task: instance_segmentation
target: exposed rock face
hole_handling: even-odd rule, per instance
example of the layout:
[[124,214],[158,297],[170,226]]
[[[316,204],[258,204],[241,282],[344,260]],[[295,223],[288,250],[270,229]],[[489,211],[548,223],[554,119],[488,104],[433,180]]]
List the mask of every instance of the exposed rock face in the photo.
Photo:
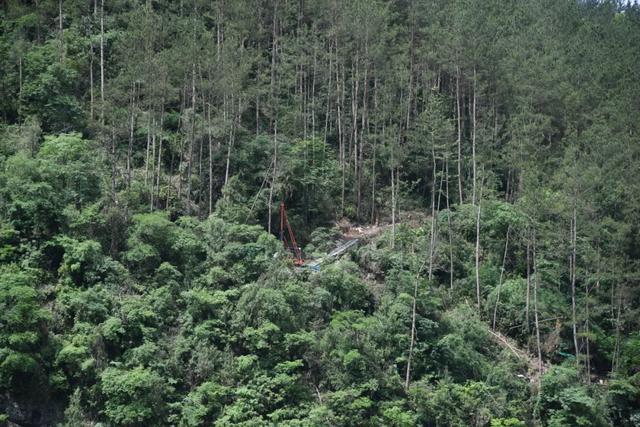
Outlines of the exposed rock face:
[[6,394],[0,396],[0,413],[5,413],[8,417],[8,426],[33,427],[53,427],[61,418],[62,412],[59,404],[50,400],[48,396],[43,395],[39,396],[24,396],[19,401]]

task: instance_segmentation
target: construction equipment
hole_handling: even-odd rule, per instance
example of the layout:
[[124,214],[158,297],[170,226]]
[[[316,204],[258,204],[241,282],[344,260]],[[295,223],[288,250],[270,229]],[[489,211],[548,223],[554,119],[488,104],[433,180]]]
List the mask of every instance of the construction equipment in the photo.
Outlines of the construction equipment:
[[359,239],[355,238],[341,240],[337,242],[336,248],[322,258],[309,260],[308,262],[304,260],[301,249],[298,245],[295,235],[289,222],[285,204],[281,201],[280,206],[280,239],[283,243],[284,248],[291,254],[294,264],[298,267],[304,267],[314,272],[320,271],[321,264],[330,262],[340,257],[345,253],[350,250],[357,247]]
[[284,202],[280,202],[280,239],[283,243],[284,247],[290,252],[293,257],[295,266],[302,266],[305,262],[302,256],[302,251],[298,245],[294,234],[288,219],[286,208]]
[[324,257],[308,262],[306,265],[309,269],[315,272],[320,271],[321,264],[326,263],[338,258],[348,251],[356,247],[359,242],[359,239],[352,239],[350,240],[340,240],[337,244],[336,248]]

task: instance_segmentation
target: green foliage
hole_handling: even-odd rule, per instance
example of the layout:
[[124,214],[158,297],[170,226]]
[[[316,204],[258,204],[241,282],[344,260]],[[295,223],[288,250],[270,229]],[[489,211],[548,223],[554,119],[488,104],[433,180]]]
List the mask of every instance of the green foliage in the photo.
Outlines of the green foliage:
[[556,366],[542,377],[539,409],[541,417],[549,426],[576,425],[595,426],[604,426],[609,424],[608,417],[603,409],[604,403],[601,396],[593,395],[587,387],[578,384],[578,374],[574,367],[562,366]]
[[519,420],[515,418],[495,418],[491,420],[491,427],[525,427],[526,425],[524,422]]
[[625,369],[629,372],[634,374],[638,373],[640,366],[640,334],[636,333],[631,335],[623,342],[622,346],[621,357],[620,355],[622,368]]
[[[353,0],[208,2],[10,0],[0,6],[0,425],[415,426],[640,425],[640,360],[638,267],[640,263],[640,189],[638,179],[640,6],[617,1],[510,2]],[[287,205],[289,222],[307,261],[323,259],[320,272],[295,266],[278,237],[280,201]],[[336,259],[323,258],[342,240],[360,238],[358,247]]]
[[169,260],[175,257],[172,246],[174,242],[177,231],[176,225],[169,221],[164,214],[157,213],[152,214],[142,214],[136,215],[133,219],[134,223],[127,242],[128,250],[124,253],[124,258],[130,267],[141,274],[149,274],[160,266],[161,262]]
[[49,312],[41,307],[42,296],[37,287],[38,279],[36,272],[26,270],[22,270],[15,266],[0,267],[0,324],[3,328],[0,332],[0,388],[7,390],[19,390],[26,391],[35,383],[45,380],[42,376],[43,352],[46,348],[48,337],[46,333],[46,325],[50,317]]
[[357,272],[357,266],[352,263],[342,261],[328,266],[319,273],[312,277],[312,283],[316,286],[320,287],[327,291],[331,296],[331,300],[326,302],[328,304],[324,309],[330,312],[334,310],[357,310],[368,311],[372,305],[372,301],[373,297],[365,284],[355,273]]
[[37,115],[42,122],[45,130],[54,132],[70,128],[79,129],[84,122],[83,112],[78,101],[74,95],[74,85],[78,78],[78,71],[70,62],[62,63],[56,59],[57,51],[57,44],[52,40],[41,46],[30,50],[24,60],[25,66],[25,83],[22,89],[21,104],[21,113],[28,115]]
[[490,364],[489,356],[492,345],[487,328],[484,324],[480,322],[474,310],[468,306],[460,306],[459,308],[446,314],[443,320],[450,333],[445,334],[438,342],[436,353],[444,368],[455,378],[483,378],[486,374]]
[[79,389],[76,389],[71,396],[69,404],[65,410],[64,417],[64,422],[61,424],[66,427],[81,426],[85,427],[90,424],[83,410],[81,400],[81,394]]
[[152,370],[141,367],[126,369],[111,367],[105,370],[100,376],[101,384],[101,390],[106,399],[105,406],[105,416],[115,425],[145,425],[149,423],[162,423],[165,419],[168,409],[166,399],[170,395],[172,388],[162,377]]
[[483,383],[470,381],[463,384],[458,384],[443,380],[434,385],[422,384],[414,386],[412,393],[412,398],[415,402],[419,422],[427,425],[478,426],[488,424],[492,418],[491,414],[501,414],[500,403],[492,396],[497,392]]
[[6,183],[1,196],[4,200],[3,213],[17,231],[24,237],[50,237],[65,225],[64,208],[70,205],[80,208],[96,200],[100,195],[101,188],[99,167],[93,154],[93,147],[78,134],[62,134],[57,136],[47,136],[43,145],[36,158],[27,157],[24,153],[18,153],[8,159],[5,167]]
[[5,263],[9,263],[15,260],[18,253],[18,247],[19,237],[17,232],[14,228],[7,224],[0,223],[0,262]]
[[[256,279],[274,263],[274,257],[278,254],[280,246],[275,238],[264,231],[263,227],[243,225],[225,221],[212,215],[202,226],[203,237],[208,265],[210,266],[209,275],[214,281],[207,281],[209,286],[223,287],[233,284],[247,283]],[[223,279],[221,283],[215,283],[218,278]]]
[[199,386],[193,391],[187,395],[181,405],[181,424],[187,426],[191,426],[212,425],[221,414],[229,400],[232,391],[227,387],[211,382],[205,382]]
[[638,408],[638,404],[640,400],[640,375],[636,374],[629,378],[613,378],[609,383],[606,397],[611,420],[615,425],[632,426],[639,416]]

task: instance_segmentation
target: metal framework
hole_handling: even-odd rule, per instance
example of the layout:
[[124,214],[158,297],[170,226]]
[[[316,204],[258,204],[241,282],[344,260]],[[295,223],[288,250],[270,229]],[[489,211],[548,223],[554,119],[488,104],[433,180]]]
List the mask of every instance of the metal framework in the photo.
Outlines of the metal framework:
[[288,219],[286,208],[284,202],[280,202],[280,239],[283,243],[284,247],[291,253],[294,259],[294,264],[301,267],[304,263],[301,250],[297,243],[296,239]]

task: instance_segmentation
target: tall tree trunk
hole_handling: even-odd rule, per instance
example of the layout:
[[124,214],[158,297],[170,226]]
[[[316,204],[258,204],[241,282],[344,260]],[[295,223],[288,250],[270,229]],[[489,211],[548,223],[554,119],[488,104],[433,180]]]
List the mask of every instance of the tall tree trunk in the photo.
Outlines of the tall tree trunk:
[[179,204],[183,196],[182,195],[183,178],[182,173],[183,169],[184,149],[184,135],[181,135],[180,140],[180,144],[178,156],[178,166],[177,170],[178,180],[178,185],[176,197]]
[[60,54],[60,63],[64,62],[65,58],[65,48],[64,44],[63,25],[63,7],[62,9],[63,1],[59,0],[59,32]]
[[[155,184],[156,182],[155,177],[156,141],[157,136],[156,133],[156,129],[155,116],[152,123],[152,126],[150,121],[149,135],[151,135],[147,137],[151,139],[151,166],[152,170],[151,175],[151,182],[150,205],[150,211],[151,213],[154,209],[155,204],[160,200],[155,200],[155,190],[156,192]],[[151,122],[151,116],[150,119]]]
[[540,335],[538,301],[538,297],[539,275],[537,269],[537,263],[536,240],[536,232],[534,228],[533,237],[533,259],[534,281],[534,286],[533,290],[534,296],[534,318],[536,334],[536,340],[538,363],[538,369],[539,373],[542,373],[542,365],[541,344]]
[[110,152],[111,156],[111,198],[113,203],[117,205],[116,192],[116,176],[117,172],[116,165],[116,141],[115,132],[112,128],[111,139],[111,148]]
[[356,221],[359,221],[359,200],[360,196],[359,189],[359,176],[360,174],[359,153],[362,136],[359,137],[358,120],[359,109],[358,101],[360,90],[359,85],[360,87],[360,64],[359,55],[356,56],[355,74],[353,77],[352,110],[353,145],[354,177],[354,190],[356,213]]
[[[587,281],[585,281],[585,341],[586,355],[585,366],[587,383],[590,384],[591,382],[591,374],[590,351],[590,322],[590,309],[589,302],[590,290],[589,285]],[[596,273],[597,281],[598,286],[599,284],[599,265],[598,268],[598,272]]]
[[259,96],[260,95],[256,94],[255,99],[255,121],[256,137],[260,136],[259,135],[259,104]]
[[416,335],[416,328],[417,306],[417,294],[418,290],[419,276],[420,272],[418,272],[414,284],[414,288],[412,306],[412,315],[410,337],[410,342],[409,351],[407,359],[407,364],[405,376],[405,391],[408,391],[410,382],[411,368],[412,358],[414,346]]
[[[116,207],[118,204],[116,188],[116,175],[117,171],[116,166],[116,141],[115,132],[112,127],[111,140],[111,200],[112,206]],[[115,222],[115,215],[113,215],[110,221],[111,236],[110,249],[110,255],[115,258],[117,251],[117,228]]]
[[213,206],[213,142],[211,128],[211,106],[209,103],[207,112],[208,132],[208,148],[209,160],[208,164],[209,168],[208,208],[208,214],[211,215]]
[[101,104],[100,121],[102,126],[104,126],[104,118],[105,102],[104,98],[105,92],[105,88],[104,81],[105,83],[104,66],[104,0],[101,0],[101,6],[100,29],[100,84]]
[[132,86],[131,100],[130,107],[130,118],[129,135],[129,139],[127,151],[127,188],[130,188],[131,184],[132,174],[132,159],[134,139],[135,116],[136,100],[136,89],[135,82]]
[[337,33],[335,39],[336,76],[336,92],[337,124],[339,147],[339,158],[341,170],[341,200],[340,217],[344,216],[345,200],[345,148],[342,116],[344,95],[340,84],[341,80],[340,75],[340,64],[338,54],[338,50]]
[[[23,53],[21,52],[18,60],[19,78],[18,98],[19,104],[20,106],[22,101],[23,85]],[[91,100],[93,100],[93,92],[91,92]],[[92,81],[92,72],[91,74],[91,83]],[[93,105],[92,102],[91,105]]]
[[357,183],[356,186],[357,195],[356,200],[356,218],[360,219],[361,204],[362,194],[361,195],[362,187],[363,164],[364,156],[364,151],[365,135],[367,123],[367,110],[368,104],[367,100],[368,96],[368,67],[365,61],[365,66],[363,82],[362,107],[361,112],[361,132],[359,150],[357,154],[358,172],[356,178]]
[[[225,179],[224,184],[227,185],[229,179],[230,167],[230,161],[232,150],[235,140],[235,126],[236,126],[235,122],[236,118],[235,119],[235,112],[232,121],[228,140],[227,149],[226,161],[225,172]],[[232,103],[233,106],[233,100]]]
[[[271,59],[270,82],[271,107],[275,110],[276,105],[275,94],[276,72],[277,43],[277,20],[278,0],[275,0],[273,4],[272,31],[272,46]],[[274,110],[272,114],[270,126],[273,130],[274,120],[276,120],[276,115]]]
[[170,158],[169,171],[167,179],[167,187],[165,205],[165,207],[168,211],[170,208],[171,196],[173,184],[172,186],[172,178],[174,174],[175,166],[175,152],[172,150]]
[[[395,171],[394,149],[395,135],[392,140],[391,155],[391,191],[392,225],[392,234],[391,249],[395,249],[396,225],[396,199],[395,176],[394,169]],[[384,129],[383,132],[384,135]]]
[[446,206],[447,210],[448,234],[449,245],[450,277],[450,291],[452,294],[454,287],[454,273],[453,252],[452,235],[451,212],[450,203],[449,180],[449,168],[448,157],[445,158],[446,182]]
[[505,268],[506,259],[507,255],[509,240],[509,235],[511,226],[509,224],[506,234],[505,241],[505,245],[503,255],[502,263],[497,292],[496,300],[494,308],[492,324],[492,328],[495,332],[496,326],[497,312],[500,301],[501,289]]
[[461,149],[462,129],[461,112],[460,89],[460,70],[458,66],[456,66],[456,98],[457,132],[457,167],[458,179],[459,199],[459,203],[463,203],[462,171],[462,153]]
[[[39,0],[35,0],[35,9],[37,13],[36,26],[36,40],[39,44],[41,41],[41,30],[40,25]],[[5,5],[8,5],[8,2],[4,2]]]
[[[526,284],[525,313],[525,326],[527,337],[530,337],[530,306],[531,284],[531,271],[530,248],[530,237],[531,233],[529,229],[527,229],[526,244]],[[527,351],[529,351],[529,340],[527,340]]]
[[476,227],[475,257],[475,277],[476,285],[477,307],[480,315],[481,307],[480,277],[479,273],[480,257],[480,227],[481,209],[482,187],[481,183],[480,195],[477,206]]
[[328,69],[327,76],[328,74],[327,91],[326,105],[325,116],[325,121],[323,139],[324,144],[323,149],[324,151],[327,141],[327,137],[329,129],[329,125],[331,112],[330,108],[332,95],[333,85],[332,81],[333,75],[333,58],[331,52],[331,44],[329,44],[327,55],[329,60]]
[[433,278],[433,261],[435,253],[436,237],[437,224],[436,215],[436,205],[439,210],[440,201],[440,193],[442,189],[443,177],[441,176],[440,184],[438,192],[438,197],[436,203],[436,188],[437,174],[436,172],[437,166],[434,147],[432,145],[432,168],[433,166],[432,178],[433,182],[432,187],[431,213],[430,236],[428,278],[430,282]]
[[371,180],[372,184],[371,189],[371,194],[370,217],[370,223],[373,224],[375,220],[375,208],[376,186],[376,150],[377,144],[374,139],[372,146],[372,171]]
[[223,12],[224,5],[224,1],[220,1],[218,4],[218,18],[216,24],[216,58],[217,62],[220,62],[220,57],[221,47],[223,39],[223,30],[224,10]]
[[619,367],[620,350],[621,327],[621,314],[623,305],[622,302],[622,292],[620,288],[620,284],[616,283],[614,286],[616,287],[617,311],[615,323],[615,338],[614,353],[612,359],[612,363],[611,374],[615,373]]
[[[147,135],[146,149],[145,158],[145,185],[148,185],[149,181],[150,157],[151,131],[151,121],[152,115],[151,111],[148,112]],[[152,180],[151,195],[153,192],[153,178]],[[151,165],[152,170],[153,172],[153,168]]]
[[[207,110],[206,109],[206,97],[203,90],[201,98],[202,111],[201,109],[202,120],[200,132],[200,137],[198,140],[198,148],[199,152],[198,157],[198,174],[199,178],[198,185],[198,197],[197,201],[198,215],[202,217],[202,203],[205,192],[203,187],[205,181],[203,165],[204,147],[203,141],[207,126],[206,117]],[[203,79],[201,74],[199,71],[199,79],[202,86],[203,84]],[[208,213],[208,206],[207,211]]]
[[277,153],[278,155],[277,146],[277,119],[274,123],[274,133],[273,140],[274,144],[273,149],[273,168],[270,186],[268,204],[268,232],[271,233],[272,229],[272,211],[273,197],[274,187],[276,183],[277,165]]
[[580,366],[580,350],[578,345],[576,311],[576,291],[575,287],[576,281],[576,265],[575,267],[576,259],[576,218],[576,209],[575,202],[574,200],[573,212],[570,229],[571,235],[571,247],[570,268],[571,290],[572,312],[572,327],[576,364]]
[[405,374],[405,393],[409,389],[411,370],[412,358],[414,347],[416,341],[416,337],[417,303],[417,297],[419,281],[419,277],[423,270],[426,262],[426,259],[419,268],[415,278],[414,285],[412,307],[412,315],[410,337],[410,342],[407,360],[407,364]]
[[[352,61],[351,72],[351,98],[351,123],[349,143],[348,153],[347,158],[349,170],[351,174],[351,162],[354,161],[354,169],[356,157],[354,155],[354,144],[357,144],[357,106],[356,104],[357,96],[356,92],[358,84],[357,67]],[[354,170],[357,174],[357,170]]]
[[505,196],[505,202],[509,202],[512,200],[510,196],[511,189],[512,173],[512,169],[513,168],[509,167],[507,173],[506,183]]
[[[156,176],[156,190],[157,194],[156,199],[159,204],[160,199],[161,171],[162,160],[163,142],[163,130],[164,108],[164,99],[162,99],[160,113],[160,122],[156,133],[155,128],[155,121],[154,124],[154,138],[157,132],[158,142],[158,152],[156,166],[157,171]],[[169,206],[169,195],[171,187],[170,180],[167,186],[167,204],[166,208],[170,207]],[[155,148],[155,141],[154,146]]]
[[476,206],[477,180],[476,148],[477,120],[477,80],[476,69],[474,65],[473,93],[472,110],[472,170],[473,174],[472,189],[472,204]]
[[415,17],[410,7],[411,30],[410,31],[409,56],[409,78],[407,86],[407,105],[406,109],[405,130],[407,132],[410,128],[410,114],[411,110],[414,79],[415,45]]
[[230,165],[230,161],[232,149],[232,142],[233,140],[231,135],[230,134],[229,139],[227,146],[226,164],[225,167],[225,178],[224,183],[226,187],[227,184],[229,179]]
[[314,42],[313,65],[312,79],[311,92],[311,119],[312,123],[311,127],[312,133],[312,138],[315,139],[316,125],[316,99],[315,94],[316,88],[317,66],[317,48]]
[[[372,174],[371,179],[372,183],[371,202],[371,215],[370,222],[373,224],[375,220],[375,208],[376,186],[376,159],[377,138],[374,138],[373,142],[372,153]],[[374,107],[374,114],[377,114],[378,110],[378,97],[377,82],[377,78],[374,77],[374,92],[373,97]],[[378,128],[376,123],[374,132],[377,134]]]
[[[90,60],[89,69],[90,91],[90,120],[93,121],[94,119],[94,78],[93,74],[94,52],[93,41],[90,44],[90,56],[89,54]],[[21,81],[22,74],[20,71],[20,79]]]
[[192,171],[193,153],[195,141],[196,104],[196,95],[195,78],[196,74],[195,67],[195,62],[192,65],[192,77],[191,86],[192,104],[191,125],[189,141],[189,150],[187,166],[187,213],[191,214],[191,204],[192,182]]

